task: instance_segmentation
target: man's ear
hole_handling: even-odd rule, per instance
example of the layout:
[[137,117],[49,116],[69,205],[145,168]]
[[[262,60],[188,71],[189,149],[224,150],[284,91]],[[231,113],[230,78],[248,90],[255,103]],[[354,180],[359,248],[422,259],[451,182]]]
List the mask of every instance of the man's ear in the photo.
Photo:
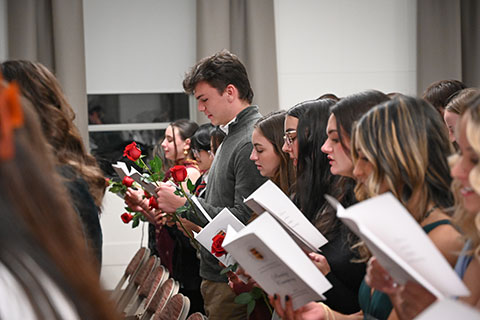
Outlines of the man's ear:
[[235,100],[238,96],[238,91],[236,87],[234,85],[230,84],[225,88],[224,92],[226,95],[228,103],[229,102],[231,102]]

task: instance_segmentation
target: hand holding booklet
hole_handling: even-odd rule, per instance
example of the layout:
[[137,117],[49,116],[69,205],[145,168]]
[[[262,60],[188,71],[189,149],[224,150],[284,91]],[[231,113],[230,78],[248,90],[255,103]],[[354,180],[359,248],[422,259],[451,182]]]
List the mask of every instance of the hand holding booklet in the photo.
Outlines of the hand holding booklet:
[[317,251],[321,246],[325,245],[328,241],[310,222],[281,189],[277,186],[272,181],[268,180],[247,198],[244,201],[251,209],[259,215],[266,211],[272,215],[286,230],[298,244],[306,251]]
[[223,242],[223,246],[235,259],[269,295],[278,294],[282,300],[283,306],[285,294],[292,298],[293,308],[296,309],[311,301],[324,300],[323,293],[332,287],[330,283],[304,252],[298,246],[278,222],[269,213],[265,212],[245,227],[238,231],[229,225],[226,236]]
[[361,202],[346,209],[341,206],[336,200],[327,195],[327,199],[337,210],[337,216],[358,236],[364,241],[368,248],[381,264],[400,285],[409,280],[417,282],[439,298],[454,296],[468,296],[469,291],[418,223],[396,198],[390,192]]

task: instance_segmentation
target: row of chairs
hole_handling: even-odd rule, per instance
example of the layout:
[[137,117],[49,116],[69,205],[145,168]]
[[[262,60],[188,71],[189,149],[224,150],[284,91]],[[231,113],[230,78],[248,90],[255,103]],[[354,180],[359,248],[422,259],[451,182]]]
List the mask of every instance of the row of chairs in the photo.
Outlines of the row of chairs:
[[194,313],[187,318],[189,312],[190,304],[189,298],[178,292],[180,287],[179,282],[169,277],[169,271],[161,263],[160,259],[154,256],[150,256],[150,250],[142,246],[130,261],[125,271],[112,293],[111,298],[115,302],[117,310],[123,314],[126,320],[151,320],[203,320],[207,319],[202,313]]

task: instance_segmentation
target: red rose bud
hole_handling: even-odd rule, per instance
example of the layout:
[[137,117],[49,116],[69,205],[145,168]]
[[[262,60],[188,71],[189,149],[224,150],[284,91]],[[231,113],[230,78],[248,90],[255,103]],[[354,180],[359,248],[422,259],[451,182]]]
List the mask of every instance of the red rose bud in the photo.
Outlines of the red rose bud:
[[126,224],[130,222],[133,218],[133,216],[129,213],[126,212],[121,215],[121,217],[122,221]]
[[159,207],[155,197],[151,196],[153,197],[150,197],[149,202],[149,207],[152,209],[159,209]]
[[171,168],[170,167],[170,171],[171,175],[175,182],[184,182],[187,176],[187,171],[185,166],[181,165],[177,165]]
[[225,237],[225,233],[223,232],[221,232],[215,236],[212,240],[212,242],[211,253],[215,255],[216,257],[220,257],[226,254],[227,253],[223,247],[222,246]]
[[125,176],[122,181],[122,184],[128,187],[131,187],[134,182],[134,181],[131,177],[127,176]]
[[144,194],[145,198],[149,198],[152,196],[145,190],[144,189]]
[[137,146],[135,142],[132,142],[132,143],[126,146],[124,150],[124,156],[131,160],[131,161],[135,161],[139,159],[141,155],[141,151]]

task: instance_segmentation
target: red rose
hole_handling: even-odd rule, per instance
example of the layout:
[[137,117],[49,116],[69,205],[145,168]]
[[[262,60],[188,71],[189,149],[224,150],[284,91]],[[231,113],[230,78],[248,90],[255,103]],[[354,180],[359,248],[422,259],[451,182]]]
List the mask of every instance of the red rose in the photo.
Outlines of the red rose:
[[177,165],[171,168],[170,167],[170,171],[171,175],[175,182],[184,182],[187,176],[187,170],[185,166],[181,165]]
[[139,159],[141,155],[141,151],[137,146],[135,142],[132,142],[132,143],[126,146],[124,150],[124,156],[125,156],[132,161],[135,161]]
[[150,198],[151,196],[145,189],[144,191],[144,197],[146,198]]
[[153,197],[150,197],[149,201],[149,205],[150,209],[159,209],[159,207],[155,197],[151,196]]
[[135,180],[128,176],[125,176],[122,181],[122,184],[128,187],[131,187],[134,181]]
[[225,233],[222,231],[221,231],[214,237],[213,237],[212,241],[211,253],[215,255],[216,257],[220,257],[226,254],[227,253],[223,247],[222,246],[225,237]]
[[121,217],[122,221],[126,224],[130,222],[133,218],[133,216],[129,213],[126,212],[121,215]]

